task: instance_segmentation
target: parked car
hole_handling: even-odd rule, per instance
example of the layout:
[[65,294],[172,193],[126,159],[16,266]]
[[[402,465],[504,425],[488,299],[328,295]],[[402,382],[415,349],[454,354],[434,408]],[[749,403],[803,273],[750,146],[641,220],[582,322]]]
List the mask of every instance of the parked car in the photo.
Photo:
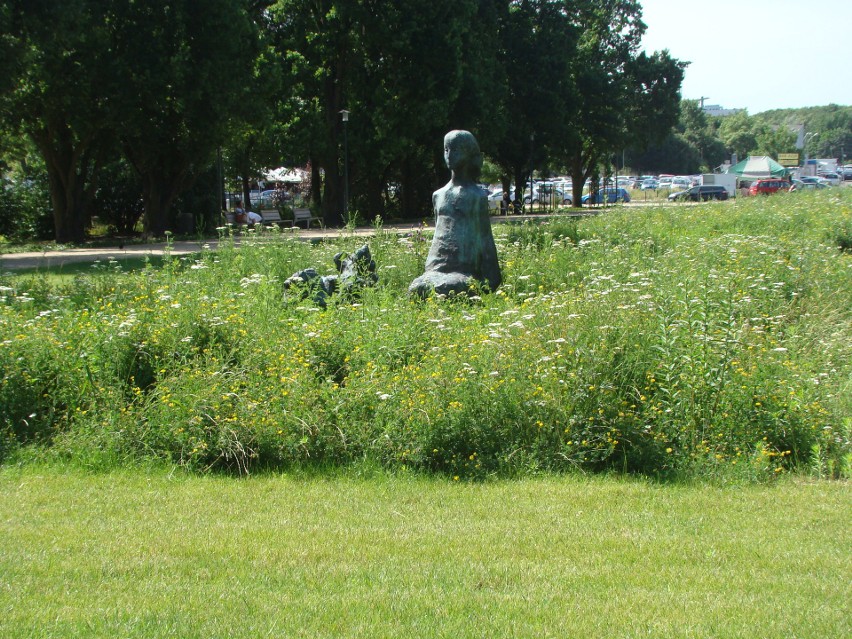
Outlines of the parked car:
[[770,194],[778,192],[779,190],[786,191],[790,188],[791,184],[789,180],[776,178],[764,178],[753,181],[749,189],[749,195]]
[[[500,209],[503,196],[503,191],[499,189],[496,189],[487,194],[488,206],[489,209]],[[510,190],[510,202],[514,197],[514,192]]]
[[809,184],[820,184],[826,187],[831,185],[829,181],[819,176],[804,176],[800,178],[804,183]]
[[557,182],[554,182],[554,187],[558,190],[563,194],[563,204],[570,204],[573,200],[573,185],[571,181],[561,181]]
[[607,203],[614,203],[620,201],[627,203],[631,201],[630,195],[625,188],[607,188],[599,190],[596,194],[590,193],[583,196],[581,200],[581,204],[599,204],[603,203],[605,198]]
[[792,184],[789,190],[792,191],[811,190],[824,189],[829,188],[828,185],[820,182],[805,182],[800,179],[793,179]]
[[839,186],[842,180],[841,176],[839,174],[832,172],[824,172],[826,173],[821,173],[817,176],[825,180],[832,186]]
[[[499,213],[503,213],[503,191],[499,189],[496,189],[487,196],[489,210],[490,209],[494,214]],[[523,205],[519,202],[516,202],[514,188],[512,188],[509,193],[509,203],[510,209],[505,213],[521,213],[523,209]]]
[[644,180],[640,185],[640,189],[644,191],[649,190],[654,190],[656,191],[659,187],[659,181],[653,178],[649,178]]
[[728,191],[723,185],[702,185],[691,187],[688,189],[670,194],[668,198],[669,201],[707,201],[712,199],[721,200],[728,200]]
[[570,205],[573,201],[571,194],[564,191],[551,182],[536,182],[532,190],[532,198],[529,192],[525,195],[524,200],[525,204],[535,204],[544,203],[547,205]]

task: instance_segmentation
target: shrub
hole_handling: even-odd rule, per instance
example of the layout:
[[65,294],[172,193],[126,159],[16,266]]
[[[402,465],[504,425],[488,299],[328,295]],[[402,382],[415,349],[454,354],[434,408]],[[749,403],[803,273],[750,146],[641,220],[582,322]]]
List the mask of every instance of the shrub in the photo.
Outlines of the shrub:
[[108,225],[113,233],[128,235],[133,232],[144,210],[141,180],[136,172],[125,161],[116,161],[104,167],[101,172],[98,187],[93,204],[93,213],[104,223]]
[[11,180],[4,177],[0,182],[0,235],[14,241],[39,240],[46,240],[53,238],[53,216],[46,174],[39,174],[32,178]]

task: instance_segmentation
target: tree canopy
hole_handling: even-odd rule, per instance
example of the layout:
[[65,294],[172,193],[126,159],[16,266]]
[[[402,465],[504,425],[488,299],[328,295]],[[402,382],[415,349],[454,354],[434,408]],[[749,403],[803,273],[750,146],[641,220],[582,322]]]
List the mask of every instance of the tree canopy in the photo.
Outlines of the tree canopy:
[[123,163],[138,176],[122,183],[141,189],[145,229],[158,235],[198,214],[172,206],[221,155],[246,192],[263,167],[302,165],[312,168],[313,204],[331,224],[341,223],[344,209],[367,215],[427,215],[431,189],[446,179],[440,142],[446,130],[462,128],[472,131],[502,182],[522,193],[533,170],[570,172],[576,188],[615,155],[628,156],[637,168],[689,172],[715,166],[733,153],[791,151],[791,119],[817,134],[807,137],[810,155],[844,155],[852,145],[852,117],[849,106],[713,118],[679,96],[685,65],[666,52],[641,52],[642,10],[638,0],[176,0],[166,3],[97,0],[0,0],[0,151],[7,157],[31,147],[13,141],[26,135],[43,159],[48,177],[57,239],[77,241],[85,236],[102,167],[126,176],[114,163]]

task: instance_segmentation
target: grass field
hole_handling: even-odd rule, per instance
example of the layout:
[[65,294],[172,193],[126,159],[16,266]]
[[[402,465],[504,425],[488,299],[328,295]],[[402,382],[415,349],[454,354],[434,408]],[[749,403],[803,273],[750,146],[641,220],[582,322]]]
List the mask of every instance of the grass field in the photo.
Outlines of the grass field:
[[[217,468],[237,474],[272,468],[347,466],[365,460],[392,469],[410,468],[457,478],[524,477],[540,473],[617,471],[661,478],[700,477],[718,481],[763,481],[788,472],[827,477],[852,477],[852,190],[836,191],[677,207],[620,207],[580,220],[557,217],[494,228],[504,283],[496,292],[476,291],[472,298],[417,303],[407,296],[408,284],[422,272],[430,237],[417,231],[403,238],[378,226],[369,240],[344,233],[336,240],[310,244],[279,233],[247,234],[237,247],[224,237],[218,248],[129,271],[110,263],[58,281],[50,275],[0,274],[0,461],[53,458],[103,470],[153,460],[203,472]],[[333,255],[354,250],[367,240],[377,265],[378,285],[356,296],[336,295],[324,307],[310,290],[284,291],[283,281],[308,266],[324,274],[334,272]]]
[[404,291],[422,269],[430,237],[378,232],[369,240],[380,282],[357,298],[335,297],[322,309],[307,291],[282,291],[282,280],[309,265],[330,273],[333,254],[360,247],[362,237],[311,244],[273,235],[153,265],[109,265],[72,274],[0,274],[0,637],[743,637],[842,638],[852,634],[852,498],[852,196],[846,190],[694,206],[617,208],[590,219],[504,225],[494,230],[505,284],[468,300],[412,302]]
[[471,484],[380,472],[367,477],[267,475],[242,479],[142,471],[88,474],[55,466],[0,470],[0,637],[72,637],[591,637],[844,637],[852,633],[850,530],[852,507],[848,482],[785,482],[729,488],[606,478],[565,477]]

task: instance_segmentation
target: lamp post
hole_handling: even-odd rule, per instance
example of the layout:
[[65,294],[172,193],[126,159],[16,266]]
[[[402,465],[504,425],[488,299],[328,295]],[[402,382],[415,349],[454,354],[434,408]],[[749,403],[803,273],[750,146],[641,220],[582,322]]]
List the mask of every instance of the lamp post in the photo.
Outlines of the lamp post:
[[348,213],[349,191],[348,164],[348,148],[347,125],[349,118],[349,111],[344,109],[339,112],[343,123],[344,143],[344,223],[348,223],[349,219]]

